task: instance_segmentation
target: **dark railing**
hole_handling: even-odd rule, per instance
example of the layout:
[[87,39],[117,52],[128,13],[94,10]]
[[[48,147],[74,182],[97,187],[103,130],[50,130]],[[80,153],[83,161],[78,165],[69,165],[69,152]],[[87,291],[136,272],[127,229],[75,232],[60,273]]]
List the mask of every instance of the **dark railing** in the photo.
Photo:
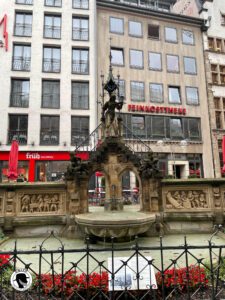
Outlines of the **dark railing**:
[[24,107],[24,108],[29,106],[29,94],[27,93],[13,93],[11,96],[10,106],[13,107]]
[[[72,137],[71,141],[74,146],[75,144],[75,152],[84,151],[90,151],[88,152],[96,151],[97,148],[101,142],[101,132],[102,124],[100,124],[90,135],[86,136],[87,135],[80,136],[80,133],[77,133],[79,134],[73,136],[73,134],[72,133]],[[73,132],[73,130],[71,131]]]
[[15,25],[14,34],[17,36],[31,36],[32,34],[32,25],[30,24],[20,23],[22,24],[16,23]]
[[8,133],[8,144],[11,144],[13,139],[17,139],[20,145],[26,145],[27,143],[27,130],[9,130]]
[[61,27],[57,26],[44,26],[44,37],[47,38],[54,38],[58,39],[61,38]]
[[60,59],[44,59],[43,62],[43,70],[44,72],[48,72],[59,73],[61,68],[61,63]]
[[12,69],[14,70],[23,71],[30,71],[31,60],[30,58],[18,57],[13,57]]
[[88,61],[84,60],[86,61],[78,60],[73,60],[72,63],[72,73],[83,74],[88,74],[89,72],[89,65]]
[[43,145],[58,145],[59,143],[59,131],[41,131],[40,136],[40,144]]
[[18,4],[22,4],[31,5],[33,4],[33,0],[16,0],[17,5]]
[[[16,241],[14,250],[1,252],[0,255],[9,255],[4,264],[0,263],[0,299],[8,300],[23,299],[69,299],[80,299],[84,300],[105,299],[119,300],[124,299],[142,300],[161,299],[174,299],[213,300],[225,298],[225,286],[224,273],[225,261],[224,257],[225,245],[215,245],[212,241],[213,236],[204,246],[189,245],[186,238],[181,246],[164,246],[161,237],[158,246],[142,246],[137,238],[126,246],[117,244],[113,238],[100,246],[92,246],[88,237],[85,239],[86,245],[82,248],[66,249],[61,240],[52,233],[36,250],[18,250]],[[11,274],[18,269],[26,269],[33,278],[33,285],[26,292],[15,292],[10,283]],[[55,239],[54,244],[58,243],[58,248],[53,250],[49,244]]]
[[73,0],[73,8],[82,9],[88,9],[89,7],[89,0]]
[[73,40],[88,40],[89,36],[88,35],[88,29],[84,28],[86,29],[82,28],[73,28]]
[[50,6],[61,7],[62,3],[61,4],[61,0],[45,0],[45,4],[46,6]]

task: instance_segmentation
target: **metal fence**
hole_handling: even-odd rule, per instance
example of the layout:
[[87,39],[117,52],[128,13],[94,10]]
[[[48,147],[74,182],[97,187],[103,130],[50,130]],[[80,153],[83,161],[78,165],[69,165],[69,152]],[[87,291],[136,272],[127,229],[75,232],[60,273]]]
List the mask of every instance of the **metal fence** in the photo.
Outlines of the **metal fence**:
[[[215,245],[211,238],[206,245],[200,246],[189,245],[184,237],[183,245],[175,246],[164,246],[162,237],[159,241],[159,246],[143,247],[137,238],[126,246],[116,243],[114,237],[109,241],[104,241],[102,246],[90,243],[90,238],[86,238],[86,246],[79,246],[75,249],[67,249],[58,237],[51,233],[36,250],[23,251],[18,250],[16,242],[13,252],[0,252],[0,299],[8,300],[15,299],[86,299],[92,300],[97,299],[174,299],[225,299],[225,293],[224,289],[225,283],[225,245]],[[33,280],[32,288],[23,292],[18,292],[10,285],[10,276],[16,269],[26,268],[31,273]],[[60,244],[57,250],[49,249],[48,243],[53,238]],[[10,254],[9,263],[3,264],[1,258],[6,254]],[[154,273],[156,275],[157,287],[154,281]]]

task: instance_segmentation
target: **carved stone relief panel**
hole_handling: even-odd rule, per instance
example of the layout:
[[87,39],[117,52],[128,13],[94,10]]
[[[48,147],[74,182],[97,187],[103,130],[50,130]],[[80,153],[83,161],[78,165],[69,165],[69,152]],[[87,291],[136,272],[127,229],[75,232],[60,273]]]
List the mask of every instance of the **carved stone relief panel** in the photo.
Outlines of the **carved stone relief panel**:
[[165,202],[167,210],[172,209],[187,209],[185,210],[208,209],[209,207],[209,203],[206,191],[204,190],[197,190],[192,189],[194,190],[175,190],[167,191],[166,194],[166,202]]
[[27,213],[28,214],[60,214],[64,213],[65,209],[66,200],[65,193],[56,192],[52,192],[48,191],[49,192],[29,193],[27,192],[23,193],[19,193],[18,198],[18,213],[21,214]]
[[221,192],[219,187],[213,187],[212,189],[213,195],[214,207],[216,208],[220,208],[221,206]]
[[9,191],[11,192],[6,192],[5,197],[6,195],[6,199],[5,204],[6,202],[5,209],[5,214],[7,215],[11,215],[15,213],[16,196],[16,194],[17,193]]

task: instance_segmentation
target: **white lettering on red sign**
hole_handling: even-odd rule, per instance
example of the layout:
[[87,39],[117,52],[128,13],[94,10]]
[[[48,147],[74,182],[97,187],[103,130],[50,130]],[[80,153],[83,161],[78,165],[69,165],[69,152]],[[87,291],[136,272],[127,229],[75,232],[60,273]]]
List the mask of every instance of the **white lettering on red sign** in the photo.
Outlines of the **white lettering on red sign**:
[[26,153],[26,159],[39,159],[42,157],[37,153],[28,153],[30,152]]

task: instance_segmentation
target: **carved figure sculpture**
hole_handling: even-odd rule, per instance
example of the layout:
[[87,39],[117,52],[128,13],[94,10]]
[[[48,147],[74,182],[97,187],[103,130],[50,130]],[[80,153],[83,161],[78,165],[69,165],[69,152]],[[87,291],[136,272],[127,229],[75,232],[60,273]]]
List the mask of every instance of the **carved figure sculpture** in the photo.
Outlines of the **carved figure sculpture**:
[[151,152],[149,152],[147,158],[143,159],[141,162],[141,166],[139,167],[139,171],[141,175],[141,177],[145,178],[149,178],[158,177],[160,174],[158,167],[158,159],[154,158],[153,153]]
[[28,195],[24,195],[21,199],[21,212],[29,212],[30,196]]
[[171,208],[180,209],[189,209],[204,208],[208,208],[208,206],[205,193],[202,191],[192,191],[188,190],[190,191],[169,191],[166,196],[166,206],[169,210]]

